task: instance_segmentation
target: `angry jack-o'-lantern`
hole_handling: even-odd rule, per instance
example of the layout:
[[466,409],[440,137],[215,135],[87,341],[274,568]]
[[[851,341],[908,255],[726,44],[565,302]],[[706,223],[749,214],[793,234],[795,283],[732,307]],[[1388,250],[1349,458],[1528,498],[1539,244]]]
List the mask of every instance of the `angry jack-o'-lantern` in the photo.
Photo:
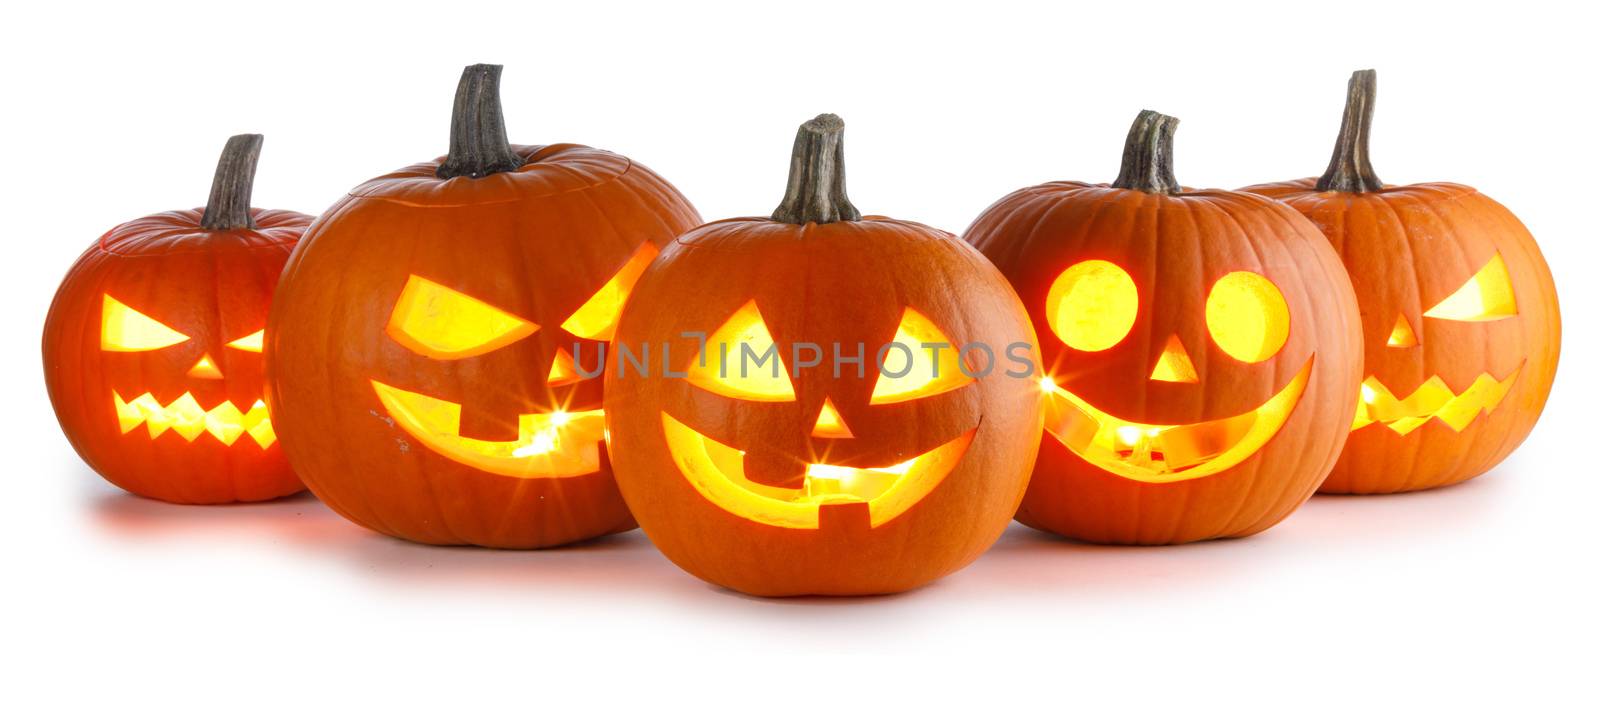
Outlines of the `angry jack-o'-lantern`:
[[267,500],[303,490],[281,452],[263,398],[262,345],[269,303],[281,270],[296,240],[311,222],[310,216],[288,211],[251,209],[249,203],[262,136],[243,135],[230,138],[219,161],[206,208],[160,213],[112,228],[77,260],[62,283],[49,312],[42,340],[46,383],[62,429],[83,460],[113,484],[140,495],[177,503],[220,503]]
[[686,199],[655,173],[619,155],[578,145],[517,147],[507,144],[498,96],[499,66],[468,66],[458,89],[449,156],[385,175],[358,186],[314,224],[286,269],[269,332],[271,401],[286,453],[313,492],[344,516],[377,531],[421,542],[520,548],[552,546],[634,527],[613,482],[605,453],[600,344],[609,339],[628,291],[662,243],[701,221]]
[[1143,111],[1129,133],[1120,176],[1111,186],[1058,181],[1016,191],[985,210],[965,235],[1012,280],[1041,334],[1047,433],[1028,493],[1016,517],[1027,525],[1090,541],[1153,544],[1249,535],[1274,525],[1307,499],[1326,476],[1346,436],[1360,361],[1359,325],[1352,288],[1337,257],[1311,223],[1281,204],[1240,192],[1181,189],[1172,174],[1171,141],[1176,119]]
[[1530,233],[1510,211],[1471,187],[1450,183],[1385,186],[1372,169],[1367,146],[1375,94],[1375,72],[1366,69],[1352,76],[1343,122],[1327,172],[1322,177],[1244,188],[1283,201],[1316,222],[1344,260],[1359,297],[1364,328],[1366,373],[1360,389],[1352,436],[1322,491],[1332,493],[1383,493],[1440,487],[1470,479],[1494,467],[1525,439],[1541,414],[1554,380],[1560,345],[1560,317],[1551,273]]
[[948,233],[911,222],[860,216],[845,194],[840,119],[825,114],[800,127],[786,197],[772,218],[737,218],[704,225],[671,243],[641,279],[621,323],[607,373],[606,408],[621,490],[645,532],[672,561],[705,580],[757,595],[888,593],[916,587],[966,565],[997,539],[1019,502],[1038,441],[1040,402],[1033,384],[1032,330],[1016,297],[981,255]]

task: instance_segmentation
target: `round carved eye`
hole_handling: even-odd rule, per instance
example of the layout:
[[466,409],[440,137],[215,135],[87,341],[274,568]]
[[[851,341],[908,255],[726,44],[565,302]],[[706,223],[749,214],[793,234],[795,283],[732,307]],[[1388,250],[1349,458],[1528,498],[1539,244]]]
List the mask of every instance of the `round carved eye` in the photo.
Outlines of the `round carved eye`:
[[1103,351],[1119,343],[1131,330],[1138,314],[1138,290],[1129,274],[1116,264],[1102,260],[1087,260],[1070,266],[1056,278],[1047,294],[1046,317],[1051,330],[1068,346],[1080,351]]
[[1269,359],[1282,348],[1288,338],[1290,319],[1287,305],[1280,291],[1270,280],[1256,273],[1241,271],[1226,274],[1213,285],[1206,304],[1206,322],[1214,342],[1229,356],[1247,363],[1258,363]]

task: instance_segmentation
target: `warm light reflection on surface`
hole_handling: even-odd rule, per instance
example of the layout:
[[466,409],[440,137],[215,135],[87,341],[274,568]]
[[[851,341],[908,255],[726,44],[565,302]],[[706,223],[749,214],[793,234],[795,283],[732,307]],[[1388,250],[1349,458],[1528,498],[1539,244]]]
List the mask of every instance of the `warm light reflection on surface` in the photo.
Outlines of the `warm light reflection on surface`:
[[389,336],[416,353],[439,359],[460,359],[489,352],[526,337],[537,330],[538,326],[481,301],[419,276],[411,275],[401,293],[386,327]]
[[871,527],[877,527],[899,516],[937,487],[961,460],[976,433],[975,429],[920,455],[888,467],[857,468],[815,463],[807,464],[803,485],[794,489],[765,485],[749,480],[744,471],[744,452],[705,436],[663,412],[662,421],[668,448],[680,471],[702,496],[726,511],[746,519],[780,527],[808,529],[818,528],[821,506],[866,503]]
[[1493,321],[1516,315],[1517,309],[1508,271],[1502,258],[1498,253],[1458,290],[1426,312],[1425,317],[1459,321]]
[[1398,398],[1375,376],[1370,376],[1363,382],[1353,430],[1375,423],[1381,423],[1400,435],[1408,434],[1435,417],[1458,432],[1470,425],[1481,412],[1494,411],[1513,385],[1521,366],[1499,381],[1487,373],[1481,374],[1461,393],[1457,394],[1436,374],[1403,399]]
[[117,352],[136,352],[160,349],[189,340],[189,337],[134,309],[107,294],[103,296],[101,343],[102,350]]
[[1130,422],[1105,413],[1046,377],[1040,380],[1041,390],[1046,393],[1046,431],[1081,458],[1109,472],[1133,480],[1156,483],[1194,479],[1222,472],[1247,459],[1273,438],[1294,410],[1311,375],[1312,363],[1310,359],[1290,382],[1256,409],[1235,416],[1189,424],[1163,424]]
[[659,250],[652,244],[647,242],[640,246],[618,272],[560,326],[566,331],[581,338],[608,341],[612,339],[622,309],[636,282],[657,254]]
[[186,392],[166,406],[161,405],[151,393],[144,393],[127,402],[118,393],[113,392],[114,404],[122,434],[127,434],[142,424],[146,425],[151,439],[155,439],[170,429],[192,443],[202,432],[207,432],[226,445],[231,445],[243,434],[247,434],[264,450],[276,440],[265,403],[260,400],[255,401],[247,412],[242,412],[231,402],[225,401],[208,411],[201,407],[193,394]]
[[520,478],[557,478],[583,475],[600,470],[599,443],[604,439],[604,412],[599,409],[568,412],[559,410],[540,414],[520,414],[518,418],[518,438],[506,441],[490,441],[464,437],[459,434],[461,405],[393,387],[374,380],[372,384],[384,408],[399,426],[429,449],[452,460],[484,471]]

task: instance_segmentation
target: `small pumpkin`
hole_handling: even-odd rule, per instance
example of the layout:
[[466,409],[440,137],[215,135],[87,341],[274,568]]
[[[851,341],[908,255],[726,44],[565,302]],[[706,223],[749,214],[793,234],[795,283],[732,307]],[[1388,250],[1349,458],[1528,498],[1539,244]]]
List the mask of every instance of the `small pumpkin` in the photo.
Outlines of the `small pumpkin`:
[[1046,397],[1046,435],[1030,487],[1016,517],[1029,526],[1095,542],[1161,544],[1250,535],[1276,524],[1307,499],[1330,470],[1347,433],[1360,366],[1359,322],[1352,288],[1340,262],[1312,223],[1282,204],[1241,192],[1181,189],[1172,172],[1172,134],[1178,120],[1146,110],[1128,133],[1121,173],[1112,185],[1051,181],[1003,197],[978,217],[965,234],[1012,281],[1039,332],[1046,375],[1038,384]]
[[662,177],[621,155],[579,145],[515,146],[507,143],[499,96],[500,66],[476,65],[466,68],[457,90],[449,155],[376,178],[355,188],[313,224],[285,270],[269,331],[271,400],[286,453],[313,492],[346,518],[389,535],[426,543],[538,549],[635,527],[614,484],[605,451],[601,395],[602,343],[610,339],[619,311],[645,265],[669,239],[701,221],[691,204]]
[[799,127],[786,195],[771,218],[737,218],[706,224],[673,241],[645,273],[622,319],[606,376],[606,409],[621,491],[645,532],[674,563],[700,578],[756,596],[848,595],[898,592],[924,584],[970,563],[997,539],[1017,506],[1037,447],[1040,403],[1029,377],[1032,367],[1033,334],[1025,313],[1004,280],[976,251],[950,234],[915,222],[860,215],[845,193],[841,119],[823,114]]
[[1433,488],[1461,482],[1485,473],[1509,455],[1531,432],[1549,396],[1559,358],[1561,323],[1553,276],[1530,232],[1508,209],[1473,188],[1453,183],[1387,185],[1373,172],[1368,145],[1376,91],[1376,72],[1364,69],[1351,77],[1343,120],[1331,161],[1324,176],[1243,188],[1284,202],[1316,223],[1342,257],[1356,288],[1363,318],[1366,368],[1349,443],[1321,490],[1330,493],[1385,493]]
[[278,277],[291,249],[313,218],[296,212],[249,207],[262,135],[230,137],[219,160],[206,208],[158,213],[114,227],[80,256],[63,280],[49,310],[42,338],[46,386],[63,431],[84,462],[112,483],[134,494],[175,503],[207,504],[268,500],[304,489],[282,455],[263,397],[262,332]]

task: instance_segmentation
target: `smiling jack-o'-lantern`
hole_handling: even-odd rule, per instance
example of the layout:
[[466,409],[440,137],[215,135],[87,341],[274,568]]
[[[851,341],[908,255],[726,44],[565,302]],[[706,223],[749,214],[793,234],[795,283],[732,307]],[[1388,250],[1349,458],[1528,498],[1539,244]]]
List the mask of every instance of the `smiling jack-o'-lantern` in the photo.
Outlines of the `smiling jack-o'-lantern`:
[[46,384],[63,431],[83,459],[106,479],[132,493],[176,503],[223,503],[272,499],[304,489],[281,454],[265,403],[261,356],[268,305],[281,270],[296,240],[311,222],[310,216],[288,211],[251,209],[249,203],[262,136],[243,135],[230,138],[219,161],[206,208],[160,213],[114,227],[78,259],[62,283],[49,312],[42,339]]
[[[1037,446],[1040,404],[1033,382],[1032,330],[1016,297],[981,255],[949,234],[920,224],[859,214],[845,195],[840,119],[826,114],[802,125],[796,140],[787,196],[772,218],[737,218],[704,225],[671,243],[641,279],[621,323],[607,373],[606,407],[621,490],[647,535],[672,561],[705,580],[757,595],[888,593],[915,587],[962,567],[993,543],[1016,508]],[[653,372],[638,368],[647,353]]]
[[601,343],[609,339],[625,298],[660,244],[701,221],[689,202],[658,175],[620,155],[573,144],[515,148],[506,141],[498,94],[499,66],[468,66],[458,90],[449,155],[362,183],[315,223],[287,266],[269,332],[272,405],[286,452],[312,491],[344,516],[380,532],[421,542],[523,548],[552,546],[634,527],[611,476],[605,451],[601,390]]
[[1247,193],[1181,189],[1172,174],[1171,141],[1176,119],[1144,111],[1129,132],[1120,176],[1111,186],[1058,181],[1016,191],[985,210],[965,235],[1011,279],[1041,333],[1047,435],[1018,519],[1027,525],[1090,541],[1155,544],[1249,535],[1279,522],[1309,497],[1329,471],[1346,436],[1360,364],[1359,324],[1352,290],[1343,268],[1314,225],[1283,205]]
[[1554,380],[1560,345],[1560,316],[1551,272],[1531,234],[1509,210],[1471,187],[1450,183],[1386,186],[1371,168],[1368,145],[1375,94],[1375,72],[1366,69],[1351,77],[1344,119],[1327,172],[1322,177],[1244,188],[1283,201],[1316,222],[1342,257],[1359,294],[1365,334],[1367,366],[1350,441],[1321,491],[1332,493],[1383,493],[1440,487],[1470,479],[1494,467],[1525,439],[1541,414]]

